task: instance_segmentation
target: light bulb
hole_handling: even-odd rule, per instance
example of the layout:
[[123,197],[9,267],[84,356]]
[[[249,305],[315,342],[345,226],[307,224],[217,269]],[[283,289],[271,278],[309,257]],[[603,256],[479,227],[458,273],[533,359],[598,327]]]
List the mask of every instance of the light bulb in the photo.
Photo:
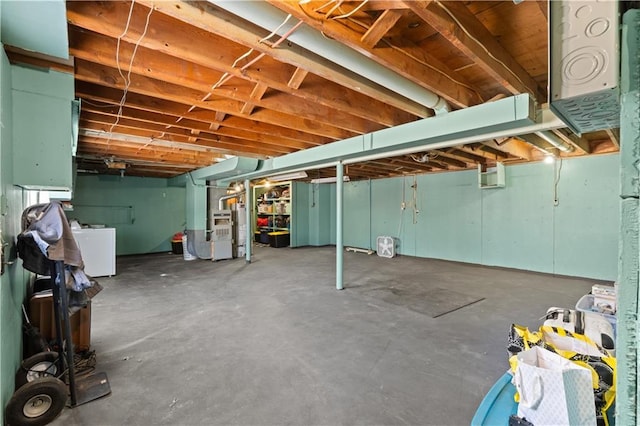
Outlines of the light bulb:
[[549,155],[544,158],[544,163],[549,164],[553,164],[555,160],[555,158],[554,157]]

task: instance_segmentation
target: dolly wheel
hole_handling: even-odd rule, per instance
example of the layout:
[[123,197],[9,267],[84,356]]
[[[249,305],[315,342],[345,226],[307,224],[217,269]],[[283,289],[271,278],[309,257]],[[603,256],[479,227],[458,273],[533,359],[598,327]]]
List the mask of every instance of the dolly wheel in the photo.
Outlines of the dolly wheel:
[[8,425],[42,426],[47,424],[54,420],[60,413],[64,407],[67,399],[67,387],[61,380],[50,377],[38,378],[26,384],[17,390],[9,401],[6,408],[6,420]]
[[56,363],[58,360],[58,352],[41,352],[26,359],[22,362],[21,367],[16,374],[15,382],[16,384],[16,388],[19,388],[25,384],[41,377],[54,377],[58,376],[58,366]]

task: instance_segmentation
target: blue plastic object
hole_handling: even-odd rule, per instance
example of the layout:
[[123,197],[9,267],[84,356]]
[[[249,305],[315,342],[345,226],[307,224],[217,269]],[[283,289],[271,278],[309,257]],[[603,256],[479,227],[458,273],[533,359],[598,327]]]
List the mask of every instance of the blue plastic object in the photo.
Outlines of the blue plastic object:
[[486,395],[477,410],[471,422],[471,426],[508,426],[510,415],[516,415],[518,405],[514,400],[514,396],[516,392],[515,386],[511,383],[512,375],[507,371],[492,387]]

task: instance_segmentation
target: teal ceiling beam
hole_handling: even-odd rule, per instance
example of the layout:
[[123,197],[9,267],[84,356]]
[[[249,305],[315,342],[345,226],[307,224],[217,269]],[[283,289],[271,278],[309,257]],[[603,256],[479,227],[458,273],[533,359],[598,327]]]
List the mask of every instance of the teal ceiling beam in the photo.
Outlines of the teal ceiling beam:
[[260,160],[254,158],[234,157],[219,163],[191,172],[191,175],[194,180],[213,180],[226,178],[230,178],[245,174],[256,170],[260,164]]
[[230,179],[220,176],[211,176],[211,179],[218,179],[220,185],[235,180],[260,178],[279,173],[333,166],[340,160],[347,164],[379,158],[399,155],[481,141],[498,137],[504,137],[563,127],[566,126],[548,109],[540,111],[536,109],[533,101],[528,94],[523,94],[432,117],[363,135],[300,151],[263,161],[256,170]]

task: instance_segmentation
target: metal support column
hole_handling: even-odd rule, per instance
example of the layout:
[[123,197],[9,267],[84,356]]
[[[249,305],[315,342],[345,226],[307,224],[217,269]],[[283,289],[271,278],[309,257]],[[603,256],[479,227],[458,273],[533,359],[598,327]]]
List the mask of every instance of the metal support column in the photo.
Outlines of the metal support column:
[[246,194],[245,198],[246,214],[246,242],[245,247],[246,263],[251,263],[252,240],[253,234],[252,217],[253,207],[253,203],[250,184],[250,180],[246,179],[244,183]]
[[343,178],[343,165],[341,161],[336,164],[336,247],[336,289],[341,290],[343,289],[343,255],[344,251],[343,242],[343,187],[344,183]]

